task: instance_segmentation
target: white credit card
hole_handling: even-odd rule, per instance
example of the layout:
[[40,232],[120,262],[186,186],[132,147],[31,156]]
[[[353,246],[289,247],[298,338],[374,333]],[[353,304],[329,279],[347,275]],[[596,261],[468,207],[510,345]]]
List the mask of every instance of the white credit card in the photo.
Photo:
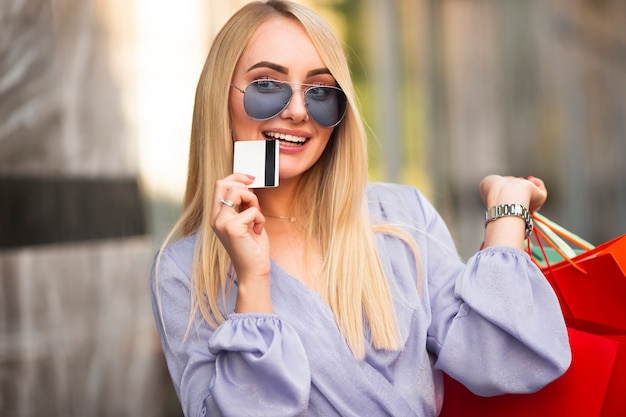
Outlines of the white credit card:
[[279,142],[274,140],[244,140],[234,142],[234,155],[233,172],[250,175],[255,177],[254,182],[247,187],[252,188],[277,187],[279,184]]

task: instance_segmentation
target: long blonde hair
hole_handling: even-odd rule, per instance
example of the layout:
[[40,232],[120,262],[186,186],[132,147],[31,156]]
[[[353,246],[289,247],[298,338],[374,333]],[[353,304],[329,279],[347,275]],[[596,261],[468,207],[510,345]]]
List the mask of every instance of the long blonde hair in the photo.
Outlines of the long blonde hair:
[[228,255],[211,228],[209,220],[215,181],[232,173],[232,141],[228,102],[229,87],[236,64],[251,35],[263,23],[278,16],[296,19],[302,24],[329,70],[348,97],[347,111],[343,120],[335,129],[327,147],[318,161],[302,178],[295,200],[295,211],[309,214],[303,226],[309,242],[317,242],[324,260],[321,278],[324,283],[324,296],[333,312],[341,332],[357,358],[364,358],[365,352],[364,314],[370,328],[373,346],[378,349],[396,350],[400,348],[400,336],[390,291],[375,245],[374,236],[367,209],[366,192],[368,174],[367,163],[367,141],[361,118],[355,104],[355,97],[348,64],[342,47],[328,24],[307,8],[287,1],[251,2],[234,14],[216,37],[208,56],[197,87],[192,127],[187,184],[182,214],[163,246],[176,235],[182,237],[198,232],[198,237],[192,273],[192,308],[190,321],[197,316],[198,311],[210,325],[217,326],[224,321],[227,308],[219,300],[224,300],[232,282]]

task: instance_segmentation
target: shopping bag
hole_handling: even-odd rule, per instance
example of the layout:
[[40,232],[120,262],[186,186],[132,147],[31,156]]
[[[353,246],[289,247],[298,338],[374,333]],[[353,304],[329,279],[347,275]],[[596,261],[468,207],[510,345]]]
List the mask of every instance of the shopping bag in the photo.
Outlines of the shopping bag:
[[447,375],[444,375],[444,400],[440,417],[529,417],[626,417],[626,397],[622,394],[626,383],[626,335],[599,335],[579,330],[568,328],[572,353],[572,362],[567,372],[560,378],[549,384],[538,392],[530,394],[508,394],[490,397],[483,397],[473,394],[464,386]]
[[552,286],[560,302],[567,325],[572,354],[572,363],[567,372],[560,378],[533,394],[510,394],[492,397],[478,397],[448,375],[444,376],[445,393],[441,417],[494,417],[498,416],[517,417],[626,417],[626,397],[624,393],[626,386],[626,234],[596,247],[535,212],[533,216],[536,225],[533,239],[529,239],[527,249],[533,260],[540,268]]
[[[617,352],[613,372],[607,388],[601,416],[626,416],[626,398],[623,394],[626,384],[626,359],[623,352],[626,335],[626,235],[620,236],[596,247],[536,212],[533,216],[536,226],[534,241],[541,252],[541,256],[537,256],[537,250],[531,255],[553,287],[561,305],[567,325],[572,328],[618,341],[621,345]],[[555,252],[547,252],[546,248]]]
[[[626,234],[593,248],[586,242],[535,212],[533,216],[536,225],[534,241],[530,241],[531,256],[538,265],[552,286],[558,298],[567,323],[576,328],[596,332],[620,334],[626,331]],[[570,242],[572,245],[569,252],[567,246]]]

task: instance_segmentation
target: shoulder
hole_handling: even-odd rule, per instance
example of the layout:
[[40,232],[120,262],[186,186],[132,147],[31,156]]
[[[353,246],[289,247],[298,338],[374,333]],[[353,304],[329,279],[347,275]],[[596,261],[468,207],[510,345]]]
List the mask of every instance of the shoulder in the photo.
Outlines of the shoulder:
[[399,184],[378,182],[368,183],[368,206],[372,217],[387,221],[400,222],[413,221],[427,222],[436,212],[433,206],[423,194],[417,189],[411,186]]
[[192,235],[181,239],[170,244],[156,254],[152,266],[150,276],[150,286],[154,312],[161,310],[164,304],[161,300],[170,299],[169,305],[176,305],[180,306],[185,305],[185,300],[189,300],[189,295],[195,249],[196,236]]
[[409,202],[420,203],[427,202],[426,197],[416,188],[412,186],[394,183],[378,182],[372,182],[368,184],[368,199],[371,201],[379,201],[385,204],[400,204]]
[[191,276],[191,272],[195,251],[196,242],[197,238],[197,234],[193,234],[185,237],[168,245],[160,252],[156,256],[156,258],[159,262],[159,270],[178,270],[182,272],[187,276]]

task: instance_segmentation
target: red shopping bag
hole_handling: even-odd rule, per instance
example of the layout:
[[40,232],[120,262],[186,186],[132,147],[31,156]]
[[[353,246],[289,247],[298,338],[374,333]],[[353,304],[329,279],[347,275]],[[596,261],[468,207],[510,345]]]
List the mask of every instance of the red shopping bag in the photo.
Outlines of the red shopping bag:
[[571,417],[626,417],[626,398],[623,393],[626,382],[626,335],[611,336],[594,334],[574,329],[568,328],[572,350],[572,363],[567,372],[560,378],[533,394],[509,394],[491,397],[481,397],[472,393],[461,384],[448,376],[444,375],[444,398],[443,407],[440,417]]
[[584,252],[575,257],[542,267],[542,271],[553,287],[559,299],[566,321],[577,328],[597,330],[603,328],[604,332],[611,331],[621,333],[626,331],[626,234],[593,249]]
[[567,322],[577,329],[603,329],[604,332],[623,333],[626,329],[626,234],[596,247],[541,215],[534,213],[535,227],[534,240],[529,240],[529,251],[533,260],[540,268],[552,286],[558,298]]

